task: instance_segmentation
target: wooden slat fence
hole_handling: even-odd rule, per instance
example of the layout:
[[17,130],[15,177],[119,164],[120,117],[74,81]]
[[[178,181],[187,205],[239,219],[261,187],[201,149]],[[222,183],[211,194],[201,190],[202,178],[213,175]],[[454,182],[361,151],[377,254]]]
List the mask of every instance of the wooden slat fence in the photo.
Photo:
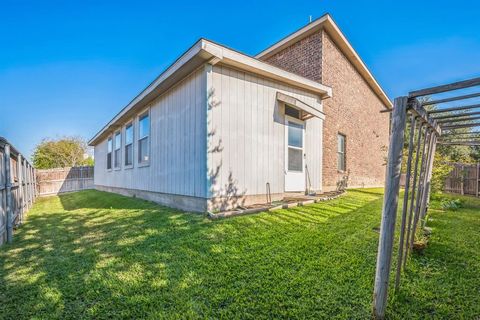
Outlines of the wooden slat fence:
[[78,191],[88,189],[93,189],[93,176],[94,172],[93,167],[89,166],[81,167],[62,168],[37,170],[38,192],[39,196],[53,195],[61,193]]
[[36,176],[34,167],[5,139],[0,136],[0,246],[6,242],[12,242],[14,227],[23,222],[27,212],[33,204],[37,195],[35,185]]
[[445,184],[445,192],[446,192],[464,195],[473,195],[479,197],[480,195],[480,164],[467,164],[455,163],[451,165],[453,166],[452,170],[449,175],[446,179]]

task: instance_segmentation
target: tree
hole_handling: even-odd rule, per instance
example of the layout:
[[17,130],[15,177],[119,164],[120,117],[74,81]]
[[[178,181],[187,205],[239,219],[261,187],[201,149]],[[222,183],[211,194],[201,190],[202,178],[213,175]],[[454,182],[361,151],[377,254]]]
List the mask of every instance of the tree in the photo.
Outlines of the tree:
[[35,167],[39,169],[44,169],[64,167],[70,167],[86,165],[92,165],[93,161],[92,157],[89,157],[87,153],[87,143],[80,137],[64,137],[56,139],[45,138],[36,146],[33,155],[33,162]]

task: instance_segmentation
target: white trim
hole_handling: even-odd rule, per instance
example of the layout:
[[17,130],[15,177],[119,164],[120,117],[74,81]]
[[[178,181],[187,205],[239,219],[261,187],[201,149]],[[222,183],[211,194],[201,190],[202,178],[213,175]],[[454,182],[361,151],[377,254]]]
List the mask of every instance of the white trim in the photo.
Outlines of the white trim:
[[[346,152],[347,136],[344,134],[340,132],[337,132],[337,172],[339,173],[343,173],[347,172]],[[343,170],[339,168],[338,163],[338,157],[341,153],[343,156],[343,162],[344,166]],[[341,135],[343,138],[343,152],[338,151],[339,147],[338,143],[339,141],[338,139]]]
[[136,127],[134,123],[134,119],[130,119],[123,127],[124,136],[124,140],[123,149],[125,157],[126,155],[126,148],[127,144],[126,143],[127,139],[126,132],[127,127],[131,125],[132,129],[132,140],[131,144],[132,148],[132,163],[128,166],[125,162],[125,158],[124,156],[122,160],[124,169],[131,169],[134,167],[135,149],[134,144],[135,146],[135,129]]
[[[323,120],[325,120],[325,114],[320,110],[303,102],[298,99],[288,95],[281,92],[277,92],[276,96],[277,100],[302,111],[312,116],[314,116]],[[307,120],[305,119],[300,119],[303,120]]]
[[206,155],[206,166],[205,170],[206,174],[206,198],[212,198],[213,194],[211,173],[209,172],[209,168],[213,168],[213,156],[212,152],[209,152],[212,138],[209,134],[210,130],[211,119],[208,118],[211,114],[210,109],[210,104],[215,102],[209,100],[214,98],[209,95],[214,94],[213,87],[213,66],[211,63],[207,63],[204,67],[204,73],[206,85],[206,100],[205,104],[207,109],[206,112],[205,126],[206,130],[205,134],[206,136],[206,141],[205,150],[207,150]]
[[[137,131],[136,140],[137,147],[136,149],[139,153],[140,149],[139,143],[141,139],[146,138],[148,139],[148,160],[146,161],[139,161],[139,154],[136,154],[136,160],[137,166],[138,168],[145,167],[149,166],[151,161],[151,136],[152,132],[151,119],[151,115],[150,108],[148,107],[137,114],[136,118],[137,128],[136,133]],[[140,118],[146,115],[148,116],[149,126],[149,131],[148,136],[146,136],[142,138],[140,138]]]
[[204,50],[218,57],[220,62],[229,65],[273,79],[305,89],[312,91],[318,94],[323,98],[328,98],[332,96],[332,89],[315,81],[303,77],[271,65],[257,59],[227,48],[209,41],[204,41]]
[[[107,142],[106,146],[107,150],[106,155],[107,160],[106,167],[107,172],[108,172],[112,171],[113,167],[113,160],[114,148],[113,135],[109,135],[107,138]],[[108,168],[108,152],[109,154],[108,148],[109,140],[113,141],[112,142],[112,150],[110,153],[110,168]]]
[[344,35],[338,26],[329,14],[325,14],[325,15],[312,22],[264,50],[255,56],[255,58],[264,60],[285,48],[315,32],[316,32],[324,28],[341,50],[371,87],[377,95],[388,108],[392,108],[393,104],[366,65]]
[[[122,131],[121,129],[116,131],[115,131],[113,135],[113,169],[116,171],[121,170],[122,166],[122,148],[123,146]],[[119,167],[115,166],[116,158],[116,151],[118,150],[119,152]],[[119,148],[117,150],[117,147],[116,138],[118,134],[120,137],[120,144]]]
[[[306,149],[305,151],[306,145],[305,137],[306,125],[305,121],[298,119],[285,115],[285,159],[284,168],[285,172],[284,187],[284,192],[297,192],[306,190],[306,174],[305,165],[306,159],[305,160]],[[302,126],[302,148],[288,145],[289,122],[297,124]],[[302,151],[301,155],[302,163],[302,170],[300,171],[289,170],[288,165],[288,149],[290,148]],[[287,188],[288,179],[287,175],[295,176],[302,179],[303,186],[298,190],[294,188]],[[291,180],[293,177],[290,177]]]

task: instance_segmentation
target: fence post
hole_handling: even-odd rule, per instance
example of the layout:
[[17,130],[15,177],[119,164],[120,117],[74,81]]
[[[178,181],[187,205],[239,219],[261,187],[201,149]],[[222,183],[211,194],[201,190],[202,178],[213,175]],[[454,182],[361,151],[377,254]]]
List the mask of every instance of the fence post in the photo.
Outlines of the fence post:
[[373,312],[376,319],[384,319],[386,307],[389,279],[391,267],[392,253],[394,237],[396,214],[398,207],[402,159],[407,112],[407,97],[400,97],[395,99],[392,115],[392,129],[389,146],[384,200],[381,224],[377,257],[375,281],[373,300]]
[[19,212],[19,222],[23,222],[23,215],[24,211],[23,204],[23,191],[22,187],[23,179],[22,165],[23,161],[22,155],[19,154],[17,158],[17,170],[18,186],[17,190],[18,194],[19,206],[18,208]]
[[33,192],[32,185],[33,187],[32,178],[32,168],[29,164],[29,186],[30,202],[30,209],[33,205],[33,196],[34,198]]
[[462,164],[460,169],[461,173],[461,195],[464,195],[464,177],[465,179],[464,174],[464,167]]
[[11,190],[12,186],[11,181],[11,164],[10,145],[6,144],[4,149],[5,155],[5,165],[6,197],[6,219],[7,219],[6,223],[7,243],[11,243],[13,239],[13,223],[12,219],[13,215],[12,200],[12,194]]
[[479,191],[480,187],[480,163],[478,164],[477,165],[477,166],[476,185],[475,183],[476,187],[476,196],[479,197],[480,195],[480,189]]
[[36,172],[37,174],[35,167],[32,166],[33,182],[34,197],[34,201],[35,201],[38,195],[37,185],[37,181]]
[[30,208],[30,198],[29,181],[29,167],[28,163],[26,163],[25,170],[25,188],[26,200],[27,210],[31,209]]
[[35,187],[35,173],[34,168],[35,167],[31,166],[31,182],[32,198],[32,206],[35,201],[36,192]]

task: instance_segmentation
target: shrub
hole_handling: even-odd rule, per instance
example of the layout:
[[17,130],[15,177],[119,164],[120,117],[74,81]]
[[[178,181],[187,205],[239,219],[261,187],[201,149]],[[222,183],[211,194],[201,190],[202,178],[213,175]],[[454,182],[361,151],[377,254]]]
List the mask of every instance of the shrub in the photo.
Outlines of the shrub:
[[463,207],[463,204],[461,200],[459,199],[443,199],[440,204],[442,209],[446,211],[450,210],[451,211],[455,211]]

